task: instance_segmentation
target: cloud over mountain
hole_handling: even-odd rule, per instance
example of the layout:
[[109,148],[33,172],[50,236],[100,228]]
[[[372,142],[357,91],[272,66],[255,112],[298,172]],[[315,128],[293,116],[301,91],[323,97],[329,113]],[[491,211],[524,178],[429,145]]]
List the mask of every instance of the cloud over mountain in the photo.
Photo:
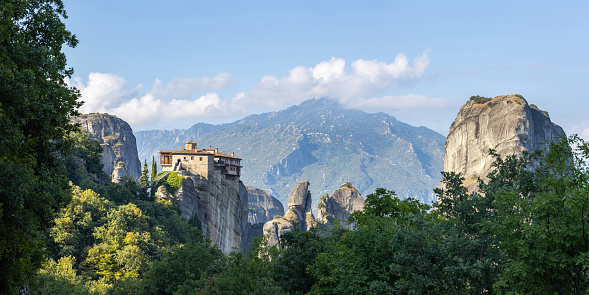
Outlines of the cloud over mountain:
[[85,83],[79,76],[68,82],[81,91],[82,99],[85,103],[80,110],[84,113],[97,112],[107,112],[118,116],[128,121],[134,127],[139,129],[156,126],[160,122],[170,122],[181,119],[201,120],[227,118],[249,114],[250,110],[255,108],[276,109],[291,105],[313,97],[331,97],[352,108],[370,109],[372,107],[380,111],[395,111],[443,105],[448,101],[440,98],[430,98],[418,95],[391,96],[386,93],[399,88],[400,84],[420,79],[430,66],[429,49],[410,61],[406,54],[400,52],[392,62],[359,59],[354,61],[347,68],[345,59],[333,57],[329,60],[321,62],[312,67],[300,66],[292,68],[286,76],[278,77],[269,75],[261,78],[259,82],[249,89],[223,98],[222,94],[235,87],[239,84],[230,73],[220,73],[213,77],[179,78],[165,84],[157,78],[147,93],[139,94],[142,85],[130,86],[124,77],[109,73],[91,73]]

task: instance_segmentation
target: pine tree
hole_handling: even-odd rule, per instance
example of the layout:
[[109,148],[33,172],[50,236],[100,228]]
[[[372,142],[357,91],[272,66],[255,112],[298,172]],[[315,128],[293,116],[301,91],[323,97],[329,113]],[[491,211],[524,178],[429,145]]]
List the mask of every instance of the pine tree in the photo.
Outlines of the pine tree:
[[139,181],[142,187],[147,187],[149,184],[148,172],[148,167],[146,161],[146,159],[144,159],[144,161],[143,170],[141,175]]
[[[151,184],[152,186],[155,185],[155,181],[157,177],[157,165],[155,161],[155,157],[153,155],[152,157],[152,161],[151,180]],[[151,187],[150,190],[150,196],[153,198],[155,198],[155,194],[157,189],[156,187]]]
[[152,185],[155,180],[157,176],[157,165],[155,161],[155,157],[153,155],[152,158],[152,166],[151,175],[151,179]]

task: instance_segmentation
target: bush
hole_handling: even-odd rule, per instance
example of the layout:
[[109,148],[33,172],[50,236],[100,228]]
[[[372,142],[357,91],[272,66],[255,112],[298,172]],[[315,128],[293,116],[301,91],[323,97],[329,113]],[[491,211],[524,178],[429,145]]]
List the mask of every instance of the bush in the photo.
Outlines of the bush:
[[340,188],[344,188],[345,187],[349,188],[353,188],[352,184],[350,183],[352,182],[347,182],[343,183],[341,186],[340,184]]
[[540,112],[544,115],[544,116],[549,117],[548,112],[540,109],[534,104],[530,104],[529,106],[531,106],[529,107]]
[[175,194],[179,189],[182,185],[182,183],[183,179],[175,172],[171,172],[168,177],[165,184],[166,188],[170,194]]
[[471,101],[473,101],[478,104],[484,104],[491,100],[491,98],[481,96],[477,95],[469,97]]

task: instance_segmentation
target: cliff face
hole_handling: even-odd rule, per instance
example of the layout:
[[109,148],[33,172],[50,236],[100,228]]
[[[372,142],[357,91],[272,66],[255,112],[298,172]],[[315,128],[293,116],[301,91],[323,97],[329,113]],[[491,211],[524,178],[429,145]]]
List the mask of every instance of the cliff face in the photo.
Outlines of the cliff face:
[[125,162],[126,169],[130,176],[137,179],[141,176],[141,163],[138,156],[136,141],[135,137],[129,124],[121,119],[111,115],[105,114],[84,114],[72,120],[75,123],[79,123],[81,129],[87,132],[91,138],[95,139],[101,144],[103,151],[101,158],[101,162],[104,166],[103,170],[109,175],[112,174],[116,165],[120,161]]
[[284,208],[282,203],[277,199],[260,189],[246,185],[247,192],[248,196],[248,208],[249,210],[247,223],[248,222],[251,224],[264,223],[273,219],[273,217],[277,215],[282,216],[284,215]]
[[289,209],[283,217],[274,219],[265,223],[263,227],[263,233],[269,235],[268,244],[269,246],[280,245],[279,237],[284,233],[293,230],[297,224],[301,231],[307,231],[314,225],[315,219],[311,211],[311,204],[312,200],[309,188],[310,185],[308,181],[304,181],[296,184],[289,196],[288,203]]
[[346,228],[353,228],[353,224],[348,223],[348,219],[351,213],[364,209],[365,200],[361,196],[359,192],[354,188],[345,186],[334,191],[331,196],[327,195],[320,199],[318,207],[319,207],[317,220],[321,221],[328,225],[331,225],[339,222],[341,227]]
[[466,179],[465,184],[471,191],[476,189],[476,177],[484,178],[490,171],[493,160],[489,155],[489,149],[495,149],[497,153],[503,156],[515,154],[520,156],[523,150],[532,151],[542,147],[545,142],[552,141],[564,133],[563,129],[550,121],[547,113],[539,110],[534,105],[530,106],[521,95],[514,94],[500,96],[490,99],[477,98],[469,100],[460,110],[456,119],[451,126],[445,145],[444,164],[444,172],[460,172]]

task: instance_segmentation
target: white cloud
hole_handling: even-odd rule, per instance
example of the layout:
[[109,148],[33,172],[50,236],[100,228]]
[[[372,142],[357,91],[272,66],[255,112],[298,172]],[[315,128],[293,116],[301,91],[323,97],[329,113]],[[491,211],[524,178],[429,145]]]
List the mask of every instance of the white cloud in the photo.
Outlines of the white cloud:
[[[110,73],[91,73],[86,84],[79,77],[66,81],[71,85],[79,89],[84,104],[79,111],[83,113],[99,112],[112,114],[122,118],[135,128],[142,128],[148,126],[155,126],[160,122],[171,122],[192,117],[196,118],[214,118],[227,116],[229,108],[227,102],[222,100],[215,91],[234,85],[235,81],[232,75],[227,73],[221,73],[214,77],[204,77],[176,79],[165,85],[157,78],[153,84],[152,89],[140,97],[137,92],[141,85],[131,88],[125,78]],[[209,92],[201,94],[204,90]]]
[[409,64],[409,60],[405,54],[401,53],[397,55],[393,63],[380,62],[376,60],[363,60],[361,59],[353,62],[352,67],[357,75],[366,77],[373,83],[377,84],[390,81],[395,79],[410,78],[420,78],[430,64],[430,61],[428,57],[430,50],[426,50],[423,54],[415,59],[412,65]]
[[131,87],[123,77],[107,73],[91,73],[85,84],[79,77],[67,82],[81,90],[82,100],[86,102],[81,108],[81,113],[105,112],[119,116],[131,124],[135,128],[157,127],[163,122],[173,122],[184,119],[190,119],[194,122],[205,119],[233,118],[248,114],[251,109],[277,109],[295,104],[314,97],[329,97],[337,99],[348,107],[372,111],[398,111],[440,107],[448,103],[442,98],[430,98],[418,95],[392,96],[382,95],[399,86],[399,82],[405,82],[420,79],[430,64],[427,50],[410,62],[406,54],[399,53],[391,63],[374,60],[355,60],[347,68],[345,59],[333,57],[327,61],[323,61],[312,67],[300,66],[292,68],[286,76],[278,77],[269,75],[264,77],[249,90],[238,92],[231,98],[224,98],[219,95],[218,91],[234,87],[238,84],[230,73],[221,73],[213,77],[203,77],[175,79],[165,85],[159,79],[155,79],[151,89],[144,94],[137,94],[142,85]]
[[80,78],[74,78],[74,81],[67,81],[72,85],[79,89],[81,94],[82,99],[85,103],[80,109],[81,113],[98,112],[106,112],[121,103],[124,97],[132,94],[134,90],[128,88],[126,80],[122,77],[113,74],[103,73],[90,73],[87,84],[85,86]]
[[344,102],[378,94],[396,87],[400,81],[420,79],[431,63],[428,56],[430,50],[428,49],[410,63],[406,54],[401,53],[396,56],[393,62],[389,63],[375,60],[356,60],[351,63],[351,68],[347,69],[345,59],[332,57],[329,61],[323,61],[313,67],[298,66],[290,70],[288,75],[284,77],[266,76],[256,85],[242,97],[242,103],[249,105],[258,105],[274,107],[280,107],[297,103],[313,97],[332,97]]
[[316,65],[312,70],[312,74],[314,79],[321,81],[328,82],[334,79],[339,79],[344,76],[345,64],[345,59],[332,57],[328,62],[322,62]]

